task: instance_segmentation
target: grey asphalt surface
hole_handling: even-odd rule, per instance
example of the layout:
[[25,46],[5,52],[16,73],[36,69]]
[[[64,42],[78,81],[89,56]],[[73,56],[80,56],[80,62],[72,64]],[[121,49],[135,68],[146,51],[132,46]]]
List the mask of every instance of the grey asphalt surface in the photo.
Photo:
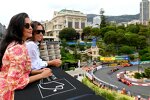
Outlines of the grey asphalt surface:
[[[137,66],[134,66],[130,67],[126,67],[122,68],[110,75],[107,73],[111,71],[110,70],[114,68],[115,67],[111,67],[103,68],[95,72],[94,75],[101,80],[103,80],[105,82],[112,84],[116,86],[120,89],[125,88],[126,90],[131,92],[131,94],[138,95],[140,95],[146,97],[150,96],[150,86],[140,86],[134,85],[129,87],[129,86],[123,83],[118,81],[117,76],[116,78],[117,73],[127,70],[126,71],[138,70],[138,67]],[[143,65],[143,67],[150,67],[150,65]],[[139,69],[142,70],[142,68]]]

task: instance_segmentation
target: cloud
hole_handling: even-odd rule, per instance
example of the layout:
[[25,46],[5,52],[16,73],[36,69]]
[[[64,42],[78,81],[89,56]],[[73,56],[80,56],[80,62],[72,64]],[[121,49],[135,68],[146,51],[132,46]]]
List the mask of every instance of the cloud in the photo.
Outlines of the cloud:
[[32,20],[39,20],[37,21],[46,20],[51,20],[53,16],[54,11],[59,11],[63,9],[75,10],[80,11],[86,14],[91,14],[89,13],[95,14],[99,14],[101,8],[103,8],[105,12],[104,14],[107,15],[116,15],[131,14],[135,14],[139,13],[139,7],[141,0],[24,0],[26,1],[18,0],[3,0],[1,1],[0,10],[1,14],[0,15],[0,23],[5,24],[5,25],[9,23],[10,18],[14,15],[21,12],[25,12],[28,13]]

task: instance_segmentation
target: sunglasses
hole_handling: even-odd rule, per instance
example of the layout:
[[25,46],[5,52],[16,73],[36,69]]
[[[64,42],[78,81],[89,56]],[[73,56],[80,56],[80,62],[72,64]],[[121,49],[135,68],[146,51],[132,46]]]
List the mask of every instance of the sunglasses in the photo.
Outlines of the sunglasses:
[[45,34],[45,30],[36,30],[36,34],[38,34],[42,33],[44,35]]
[[23,26],[27,29],[29,29],[31,25],[32,24],[27,23]]

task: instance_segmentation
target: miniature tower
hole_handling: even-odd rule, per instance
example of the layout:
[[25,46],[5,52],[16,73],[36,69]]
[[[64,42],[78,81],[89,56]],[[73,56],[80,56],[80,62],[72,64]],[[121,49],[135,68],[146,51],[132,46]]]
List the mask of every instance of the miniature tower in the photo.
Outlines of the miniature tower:
[[92,42],[91,48],[92,60],[98,59],[96,58],[99,57],[99,49],[96,44],[96,37],[93,37]]

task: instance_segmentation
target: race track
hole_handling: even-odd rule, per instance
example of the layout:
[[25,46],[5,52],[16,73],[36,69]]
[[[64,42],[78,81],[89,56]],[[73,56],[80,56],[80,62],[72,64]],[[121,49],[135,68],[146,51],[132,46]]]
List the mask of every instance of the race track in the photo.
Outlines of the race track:
[[[138,67],[137,66],[133,66],[131,67],[126,67],[122,68],[115,72],[110,75],[107,73],[114,67],[110,67],[102,68],[96,71],[94,74],[96,77],[105,82],[112,84],[116,86],[120,89],[125,88],[126,90],[131,92],[131,94],[138,95],[143,95],[141,96],[146,97],[150,96],[150,86],[140,86],[134,85],[129,87],[129,86],[119,81],[118,82],[117,76],[116,78],[117,73],[122,72],[126,70],[127,71],[138,70]],[[144,65],[144,67],[149,67],[150,65]]]

